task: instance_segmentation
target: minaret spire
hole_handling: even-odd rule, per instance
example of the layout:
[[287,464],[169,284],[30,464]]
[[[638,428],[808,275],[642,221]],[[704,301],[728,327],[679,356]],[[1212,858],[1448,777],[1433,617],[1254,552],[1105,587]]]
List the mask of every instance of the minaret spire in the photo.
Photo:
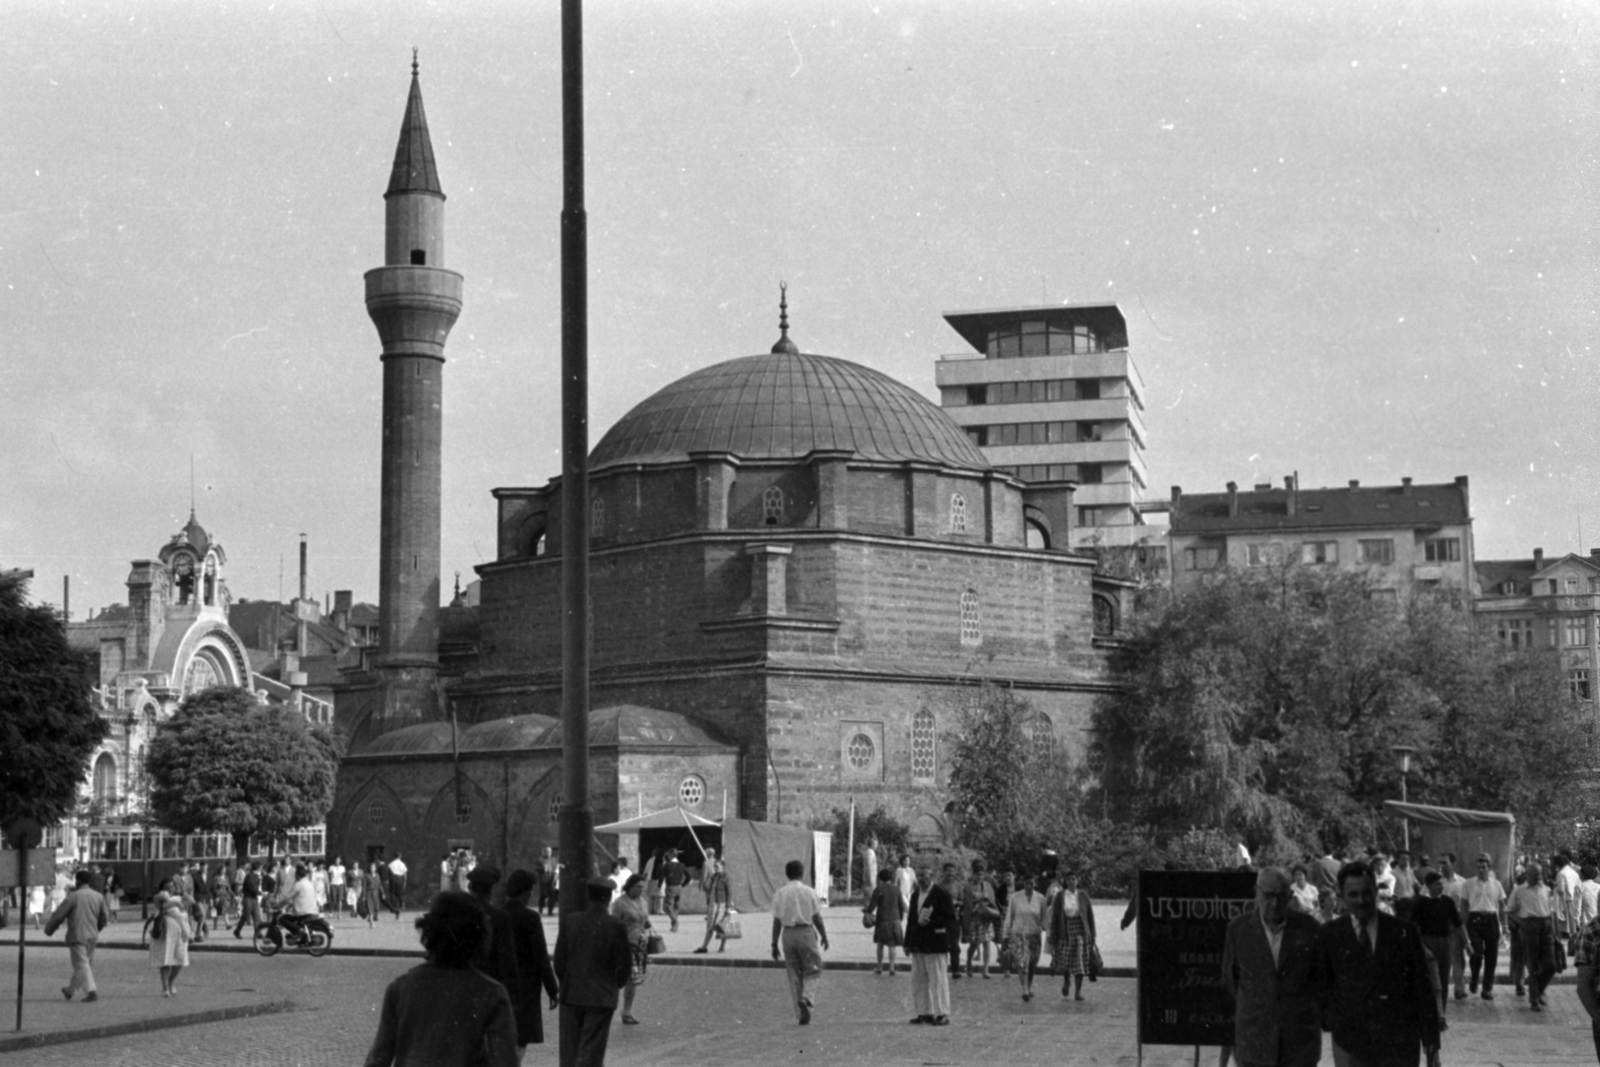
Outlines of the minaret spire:
[[788,325],[786,291],[787,287],[785,282],[780,281],[780,338],[773,346],[771,350],[772,354],[799,354],[798,346],[788,337]]

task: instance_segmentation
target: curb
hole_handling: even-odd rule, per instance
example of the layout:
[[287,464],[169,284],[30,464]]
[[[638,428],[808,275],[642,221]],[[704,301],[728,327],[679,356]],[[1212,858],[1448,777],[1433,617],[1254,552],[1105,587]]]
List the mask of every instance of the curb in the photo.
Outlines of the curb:
[[0,1038],[0,1053],[167,1029],[297,1010],[293,1001],[275,1001],[155,1018],[138,1019],[95,1027],[28,1034]]

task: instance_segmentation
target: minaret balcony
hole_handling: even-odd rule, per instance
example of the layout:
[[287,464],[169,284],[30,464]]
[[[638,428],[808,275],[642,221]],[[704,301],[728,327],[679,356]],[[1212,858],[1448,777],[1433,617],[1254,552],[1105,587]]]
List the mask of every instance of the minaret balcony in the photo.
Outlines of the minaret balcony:
[[445,342],[462,308],[463,277],[459,273],[441,268],[409,265],[395,265],[376,268],[365,273],[366,307],[380,337],[384,355],[421,355],[443,360]]

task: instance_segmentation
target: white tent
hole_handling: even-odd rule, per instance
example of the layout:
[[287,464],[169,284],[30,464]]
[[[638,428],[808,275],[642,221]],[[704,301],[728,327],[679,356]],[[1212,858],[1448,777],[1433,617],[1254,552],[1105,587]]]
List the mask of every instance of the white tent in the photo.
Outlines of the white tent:
[[698,827],[718,827],[720,823],[695,814],[680,807],[673,807],[594,827],[595,833],[631,833],[646,829],[671,829],[686,827],[692,831]]

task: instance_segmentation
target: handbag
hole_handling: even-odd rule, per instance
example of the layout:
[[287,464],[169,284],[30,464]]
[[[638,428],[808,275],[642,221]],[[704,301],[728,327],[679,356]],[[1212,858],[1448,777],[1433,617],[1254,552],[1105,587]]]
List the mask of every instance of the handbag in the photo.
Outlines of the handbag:
[[152,941],[162,940],[165,935],[165,915],[159,913],[152,922],[150,928],[150,936]]
[[665,942],[663,937],[652,930],[647,936],[646,945],[646,951],[647,955],[654,955],[664,953],[665,949]]
[[356,906],[356,913],[358,918],[367,918],[369,913],[369,907],[367,895],[364,893],[359,896]]
[[718,935],[723,940],[742,939],[742,930],[739,920],[730,915],[722,919],[718,925]]

